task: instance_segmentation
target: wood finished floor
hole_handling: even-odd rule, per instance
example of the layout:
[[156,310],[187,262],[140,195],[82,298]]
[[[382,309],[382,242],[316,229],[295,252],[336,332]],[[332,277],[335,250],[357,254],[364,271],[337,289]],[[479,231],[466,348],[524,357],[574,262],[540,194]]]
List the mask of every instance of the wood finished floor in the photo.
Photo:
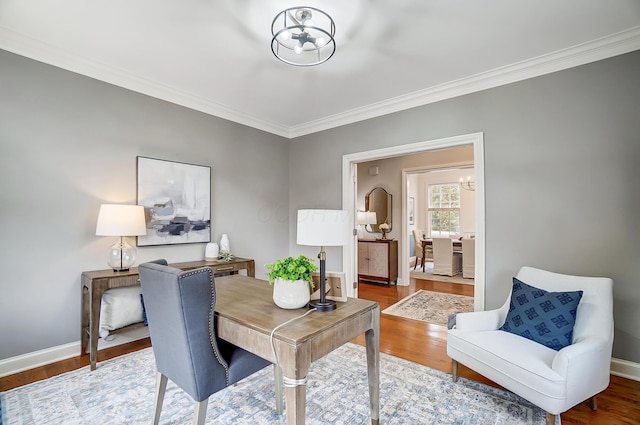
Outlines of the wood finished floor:
[[[380,322],[381,332],[381,352],[410,360],[451,374],[451,361],[446,354],[446,331],[445,327],[389,315],[382,314]],[[598,396],[598,410],[592,412],[585,401],[562,415],[562,425],[640,425],[640,382],[612,376],[609,388]],[[472,285],[464,285],[411,279],[410,286],[390,287],[375,284],[361,283],[359,287],[360,298],[378,301],[382,310],[420,289],[473,296],[473,289]],[[88,365],[89,361],[88,354],[67,360],[9,376],[0,379],[0,391],[4,391],[33,382],[41,380]],[[97,361],[102,361],[150,346],[149,338],[100,351]],[[460,376],[493,385],[490,381],[460,364],[459,372]],[[358,337],[353,342],[364,345],[364,337]]]

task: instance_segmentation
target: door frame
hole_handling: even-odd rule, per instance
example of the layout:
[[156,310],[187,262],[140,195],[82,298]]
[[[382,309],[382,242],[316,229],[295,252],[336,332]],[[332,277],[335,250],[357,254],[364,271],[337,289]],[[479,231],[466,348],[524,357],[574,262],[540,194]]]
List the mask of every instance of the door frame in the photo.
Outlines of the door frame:
[[[353,224],[354,234],[348,245],[343,248],[343,270],[346,275],[346,282],[353,282],[353,285],[347,285],[347,294],[351,297],[357,297],[357,247],[356,212],[357,178],[356,171],[358,163],[430,151],[469,145],[473,145],[474,155],[475,180],[476,248],[476,262],[474,300],[474,307],[475,311],[484,310],[485,302],[485,205],[484,182],[484,136],[482,132],[474,133],[384,148],[344,155],[343,159],[342,170],[343,195],[342,208],[348,211]],[[405,246],[404,240],[408,229],[406,217],[402,217],[402,247],[399,257],[400,264],[408,263],[408,250]],[[402,274],[398,279],[397,285],[409,285],[409,276],[405,274],[409,267],[398,267]],[[403,181],[402,205],[403,213],[406,207],[406,187]]]

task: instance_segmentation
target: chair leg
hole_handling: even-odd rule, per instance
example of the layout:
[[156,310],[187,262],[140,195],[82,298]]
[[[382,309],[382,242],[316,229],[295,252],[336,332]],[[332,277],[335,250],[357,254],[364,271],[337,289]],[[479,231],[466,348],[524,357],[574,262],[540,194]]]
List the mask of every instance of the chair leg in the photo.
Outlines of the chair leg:
[[158,425],[160,417],[162,406],[167,384],[168,378],[159,372],[157,372],[156,377],[156,394],[154,407],[154,411],[153,424]]
[[282,369],[278,365],[274,364],[274,377],[275,387],[276,407],[276,411],[280,416],[283,412],[283,376]]
[[452,360],[452,380],[453,382],[457,382],[458,376],[458,363],[456,360]]
[[195,409],[194,416],[193,425],[204,425],[205,421],[208,402],[208,398],[199,402],[195,402]]
[[551,414],[547,412],[546,415],[546,425],[554,425],[555,423],[556,415]]
[[594,411],[598,410],[597,409],[597,396],[594,395],[594,396],[590,398],[589,403],[590,401],[590,408]]

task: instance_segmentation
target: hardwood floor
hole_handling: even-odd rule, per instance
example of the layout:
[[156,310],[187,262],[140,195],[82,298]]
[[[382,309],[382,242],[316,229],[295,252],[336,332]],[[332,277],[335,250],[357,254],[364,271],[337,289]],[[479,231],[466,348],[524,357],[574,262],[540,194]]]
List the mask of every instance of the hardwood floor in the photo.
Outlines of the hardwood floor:
[[[403,358],[440,370],[451,373],[451,361],[446,354],[446,328],[418,321],[382,314],[380,323],[381,331],[381,352]],[[640,382],[612,376],[610,386],[598,396],[598,410],[593,412],[585,401],[562,415],[562,425],[640,425]],[[361,283],[359,287],[359,297],[377,301],[382,310],[419,289],[473,296],[473,286],[412,279],[409,286],[401,287]],[[89,365],[88,354],[67,360],[9,376],[0,379],[0,392]],[[150,346],[149,338],[142,340],[100,351],[98,362]],[[460,364],[459,371],[460,376],[493,385],[490,381]],[[354,342],[364,345],[364,337],[358,337]]]

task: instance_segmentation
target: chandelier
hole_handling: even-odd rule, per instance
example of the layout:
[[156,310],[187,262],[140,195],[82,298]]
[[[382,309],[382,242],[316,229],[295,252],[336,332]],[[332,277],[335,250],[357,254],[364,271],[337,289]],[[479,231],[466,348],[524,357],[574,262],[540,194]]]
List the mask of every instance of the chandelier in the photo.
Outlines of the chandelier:
[[461,188],[470,191],[475,191],[475,182],[471,180],[471,176],[468,176],[466,180],[462,178],[460,178],[460,184]]
[[286,9],[279,13],[273,20],[271,30],[273,37],[271,43],[271,50],[277,58],[286,63],[298,66],[310,66],[317,65],[326,61],[335,53],[336,47],[334,36],[335,32],[335,25],[333,19],[326,13],[316,8],[305,6],[299,6]]

